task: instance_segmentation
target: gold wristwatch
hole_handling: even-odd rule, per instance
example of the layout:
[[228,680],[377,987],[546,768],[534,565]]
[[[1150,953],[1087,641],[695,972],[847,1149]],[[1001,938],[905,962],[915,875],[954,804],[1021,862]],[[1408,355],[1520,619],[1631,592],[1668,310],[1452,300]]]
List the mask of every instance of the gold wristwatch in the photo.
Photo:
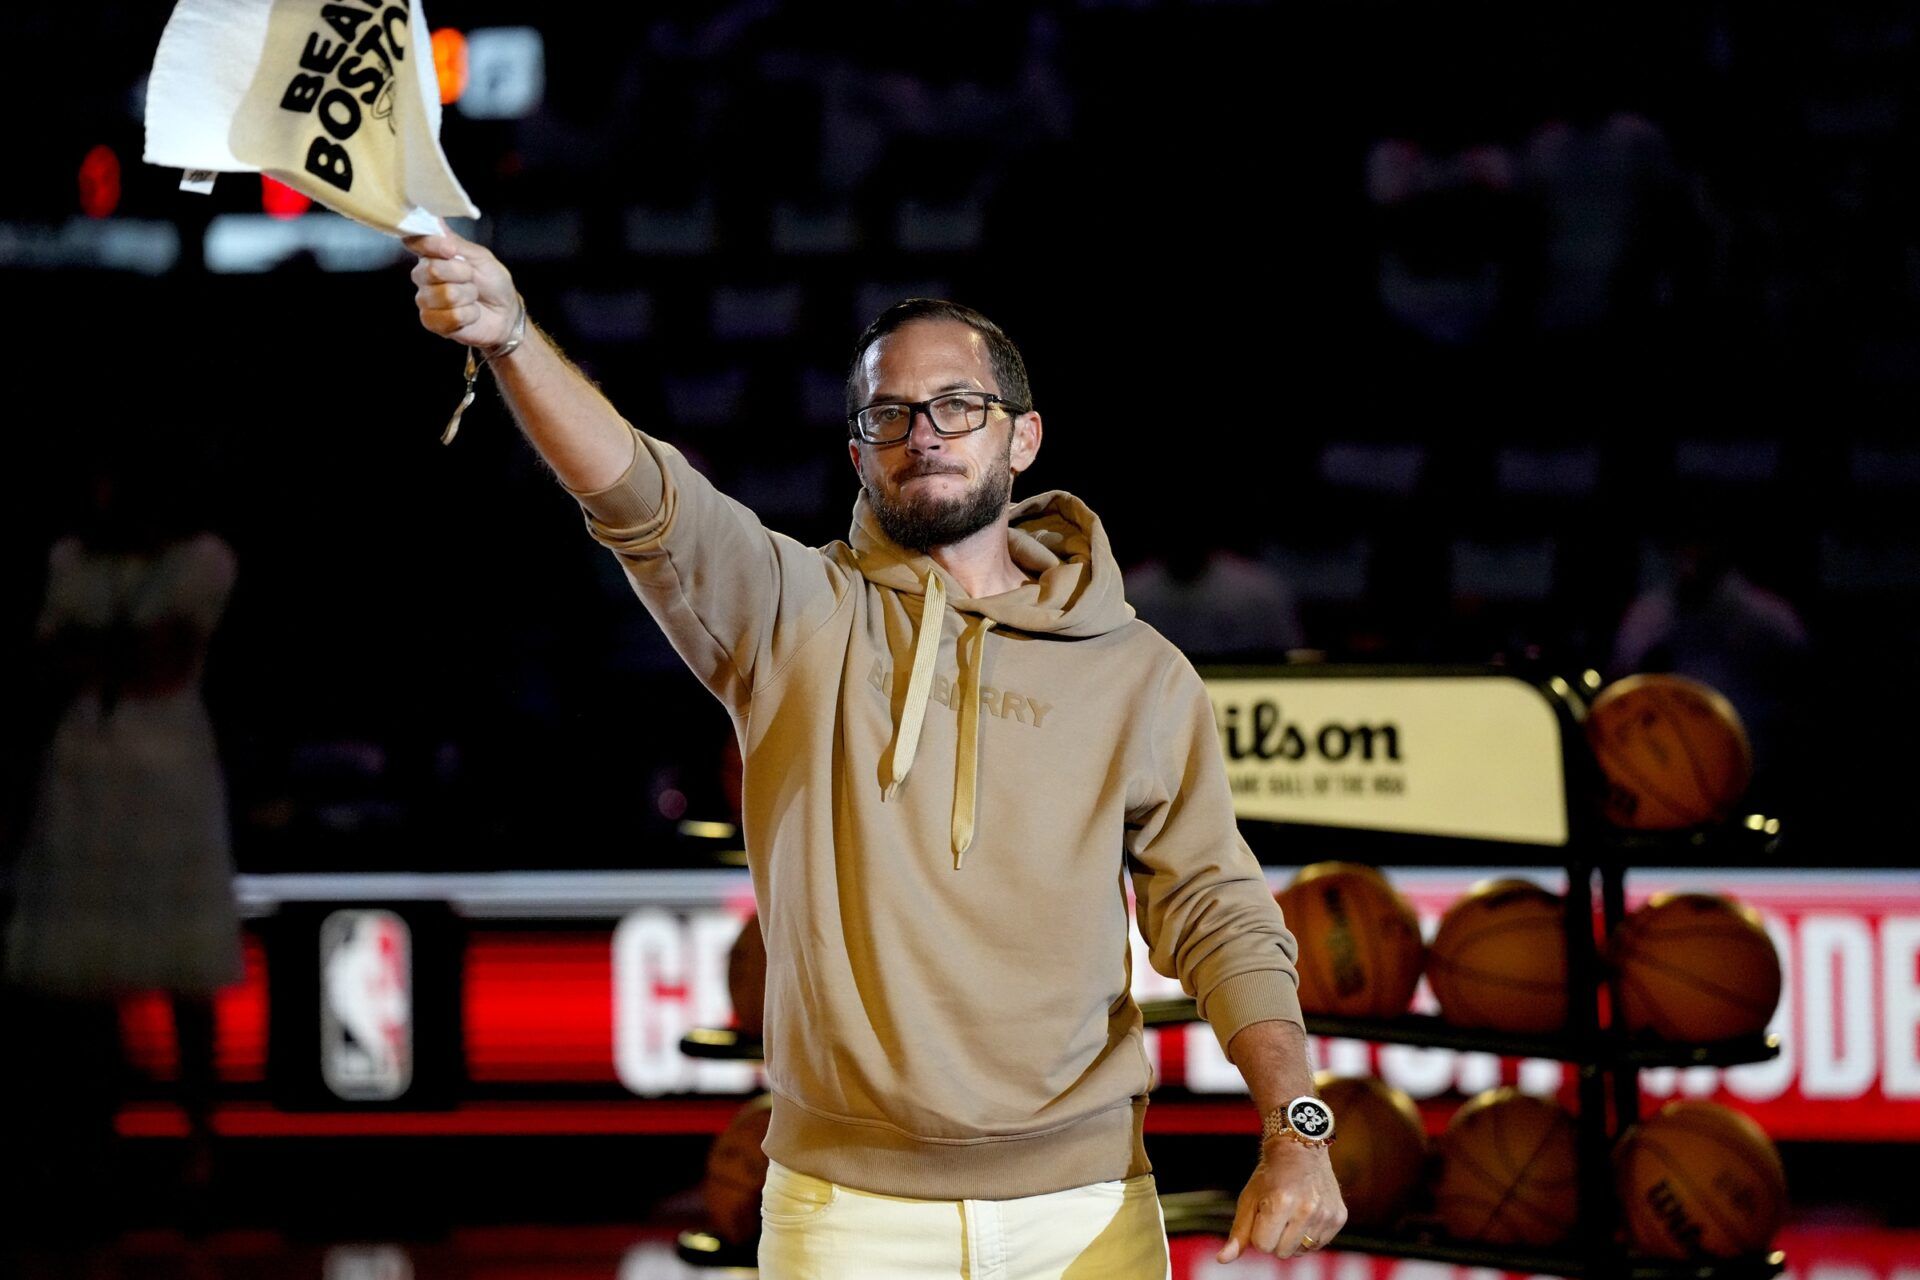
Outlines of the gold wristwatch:
[[1335,1119],[1331,1108],[1319,1098],[1303,1095],[1267,1113],[1263,1119],[1262,1144],[1278,1136],[1304,1146],[1322,1148],[1329,1146],[1334,1139]]

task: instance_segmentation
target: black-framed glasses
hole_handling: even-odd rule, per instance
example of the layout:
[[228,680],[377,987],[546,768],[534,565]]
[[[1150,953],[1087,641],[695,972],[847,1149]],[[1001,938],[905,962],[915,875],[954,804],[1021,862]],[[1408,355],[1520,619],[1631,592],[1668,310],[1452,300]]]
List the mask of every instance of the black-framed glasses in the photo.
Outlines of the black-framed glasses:
[[952,438],[977,431],[985,426],[993,406],[1002,406],[1011,417],[1030,411],[992,393],[964,391],[946,393],[921,401],[891,401],[872,404],[860,410],[848,420],[852,434],[869,444],[892,444],[908,438],[916,415],[925,414],[938,436]]

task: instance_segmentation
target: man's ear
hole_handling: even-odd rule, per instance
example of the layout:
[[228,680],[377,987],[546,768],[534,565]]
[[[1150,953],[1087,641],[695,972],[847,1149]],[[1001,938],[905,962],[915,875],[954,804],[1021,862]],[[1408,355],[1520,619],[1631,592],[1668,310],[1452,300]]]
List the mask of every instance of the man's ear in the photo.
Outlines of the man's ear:
[[1033,464],[1039,451],[1043,435],[1043,426],[1040,414],[1036,411],[1029,411],[1013,420],[1008,469],[1016,476],[1028,470]]

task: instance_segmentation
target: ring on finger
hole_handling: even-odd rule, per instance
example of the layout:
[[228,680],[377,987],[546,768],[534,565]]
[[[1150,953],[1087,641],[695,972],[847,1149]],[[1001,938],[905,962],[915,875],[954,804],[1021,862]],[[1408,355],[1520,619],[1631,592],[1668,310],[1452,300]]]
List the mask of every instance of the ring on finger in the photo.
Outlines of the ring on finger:
[[1300,1242],[1302,1247],[1307,1250],[1312,1250],[1318,1247],[1319,1242],[1312,1236],[1303,1234]]

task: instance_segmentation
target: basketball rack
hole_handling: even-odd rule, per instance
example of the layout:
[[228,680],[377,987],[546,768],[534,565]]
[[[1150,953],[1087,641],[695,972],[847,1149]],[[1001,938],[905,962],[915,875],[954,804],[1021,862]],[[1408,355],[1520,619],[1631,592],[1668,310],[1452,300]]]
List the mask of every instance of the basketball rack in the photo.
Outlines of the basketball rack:
[[[1592,672],[1579,680],[1502,668],[1376,668],[1314,666],[1204,671],[1217,708],[1258,698],[1279,702],[1304,723],[1340,724],[1391,713],[1392,701],[1374,693],[1417,688],[1409,708],[1437,695],[1436,712],[1404,733],[1410,771],[1428,754],[1484,752],[1489,741],[1522,743],[1552,759],[1488,756],[1485,796],[1519,770],[1543,808],[1516,824],[1509,813],[1448,803],[1427,817],[1418,807],[1373,819],[1326,821],[1305,802],[1283,799],[1263,814],[1241,814],[1242,833],[1262,862],[1297,865],[1328,857],[1379,864],[1560,868],[1564,873],[1569,1025],[1556,1035],[1520,1035],[1452,1027],[1432,1015],[1411,1014],[1379,1021],[1307,1015],[1310,1034],[1561,1061],[1576,1067],[1580,1218],[1568,1246],[1545,1250],[1448,1240],[1433,1220],[1410,1216],[1392,1234],[1344,1230],[1331,1247],[1372,1254],[1587,1280],[1770,1280],[1785,1268],[1780,1251],[1734,1258],[1656,1259],[1630,1253],[1621,1240],[1611,1157],[1616,1138],[1640,1119],[1640,1070],[1659,1067],[1732,1066],[1776,1058],[1779,1038],[1766,1034],[1710,1043],[1676,1043],[1631,1036],[1617,1018],[1602,1025],[1602,998],[1621,1008],[1618,978],[1604,963],[1594,929],[1595,907],[1609,939],[1626,917],[1626,877],[1630,866],[1765,866],[1778,861],[1780,823],[1761,816],[1683,832],[1628,832],[1599,818],[1602,780],[1582,741],[1586,699],[1600,684]],[[1170,1233],[1222,1233],[1231,1226],[1236,1198],[1227,1192],[1190,1192],[1163,1197]],[[1142,1006],[1150,1026],[1193,1019],[1192,1000],[1175,999]],[[1448,735],[1474,711],[1469,690],[1497,689],[1480,724],[1462,727],[1461,741]],[[1425,730],[1417,749],[1412,730]]]
[[[1580,1218],[1568,1245],[1551,1249],[1498,1246],[1449,1239],[1432,1219],[1411,1215],[1391,1233],[1344,1229],[1330,1249],[1582,1280],[1773,1280],[1786,1266],[1781,1251],[1732,1258],[1660,1259],[1631,1254],[1620,1239],[1611,1157],[1614,1141],[1640,1118],[1640,1070],[1660,1067],[1729,1066],[1766,1061],[1779,1055],[1778,1037],[1761,1035],[1708,1043],[1676,1043],[1635,1037],[1600,1020],[1602,993],[1619,1009],[1618,978],[1603,964],[1593,925],[1596,905],[1608,938],[1626,917],[1626,875],[1630,866],[1763,866],[1777,862],[1781,824],[1758,816],[1715,827],[1668,833],[1622,832],[1598,818],[1599,771],[1585,752],[1566,746],[1583,740],[1584,697],[1576,684],[1556,675],[1528,676],[1505,668],[1316,666],[1203,669],[1220,714],[1223,689],[1286,690],[1288,703],[1338,709],[1349,698],[1362,715],[1380,710],[1380,696],[1412,686],[1444,696],[1428,714],[1426,752],[1484,752],[1486,725],[1475,743],[1450,744],[1447,699],[1495,687],[1507,714],[1546,715],[1552,726],[1492,727],[1495,736],[1522,742],[1552,742],[1555,759],[1531,761],[1531,778],[1546,807],[1525,819],[1535,828],[1560,833],[1558,839],[1526,838],[1494,816],[1483,832],[1454,805],[1432,826],[1402,812],[1378,826],[1300,814],[1240,813],[1241,832],[1263,864],[1299,865],[1329,857],[1387,865],[1506,866],[1564,870],[1569,1024],[1557,1034],[1522,1035],[1454,1027],[1429,1014],[1374,1020],[1305,1015],[1309,1035],[1561,1061],[1577,1068]],[[1169,1235],[1228,1234],[1234,1217],[1236,1192],[1207,1190],[1163,1194],[1161,1200]],[[705,1028],[687,1034],[680,1050],[697,1059],[758,1060],[764,1051],[761,1038],[729,1029]],[[753,1250],[692,1230],[678,1240],[681,1259],[701,1268],[752,1271]],[[1142,1001],[1144,1025],[1161,1028],[1200,1020],[1193,999]],[[1492,754],[1480,765],[1510,774],[1518,762]]]

